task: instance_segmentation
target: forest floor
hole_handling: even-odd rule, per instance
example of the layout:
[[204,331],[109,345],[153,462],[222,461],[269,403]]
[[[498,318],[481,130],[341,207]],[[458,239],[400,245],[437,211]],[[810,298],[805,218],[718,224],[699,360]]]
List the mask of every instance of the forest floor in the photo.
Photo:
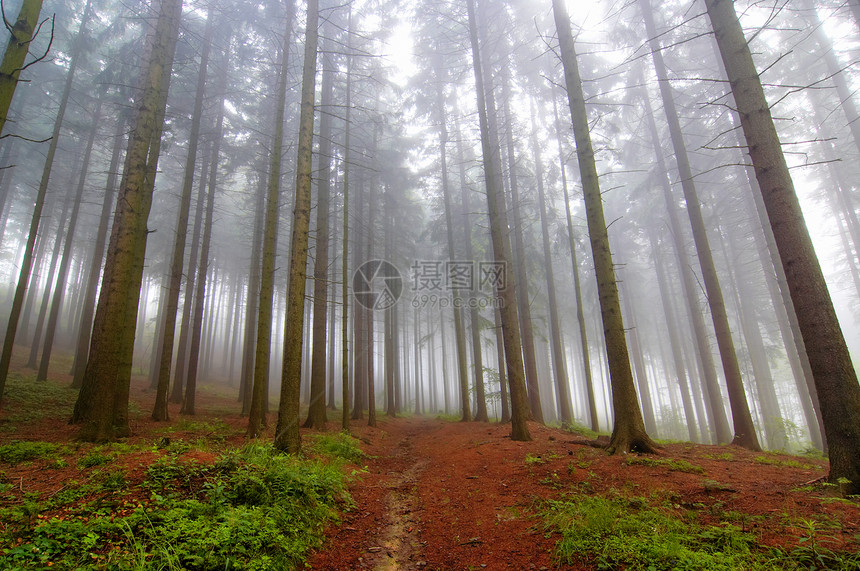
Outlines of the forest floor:
[[[529,422],[532,442],[512,442],[509,425],[455,422],[448,418],[408,416],[394,419],[379,414],[377,427],[368,427],[365,420],[353,421],[351,432],[367,456],[345,468],[358,475],[349,480],[353,506],[325,528],[325,543],[308,557],[308,567],[322,570],[381,569],[597,569],[596,559],[588,554],[561,562],[555,550],[562,535],[547,519],[554,501],[583,496],[621,498],[635,511],[647,502],[682,519],[723,529],[729,526],[751,537],[757,551],[776,547],[788,551],[812,542],[823,550],[857,552],[860,534],[860,504],[839,497],[837,486],[824,484],[826,459],[747,450],[736,447],[665,443],[660,455],[608,455],[585,436]],[[151,448],[114,458],[111,469],[124,471],[127,488],[133,489],[154,459],[154,442],[165,439],[209,444],[188,450],[195,463],[214,462],[220,449],[244,445],[244,419],[237,413],[238,405],[225,389],[201,388],[195,417],[180,416],[171,404],[171,426],[148,420],[154,396],[137,383],[132,389],[132,435],[126,442]],[[68,405],[42,400],[26,412],[7,405],[0,414],[0,445],[27,440],[70,443],[76,431],[66,423]],[[1,503],[11,506],[30,493],[50,498],[64,488],[68,481],[82,478],[81,464],[73,459],[48,466],[46,460],[0,465],[7,492]],[[329,432],[337,433],[339,412],[330,412]],[[80,445],[69,453],[82,457],[93,452],[87,445]]]

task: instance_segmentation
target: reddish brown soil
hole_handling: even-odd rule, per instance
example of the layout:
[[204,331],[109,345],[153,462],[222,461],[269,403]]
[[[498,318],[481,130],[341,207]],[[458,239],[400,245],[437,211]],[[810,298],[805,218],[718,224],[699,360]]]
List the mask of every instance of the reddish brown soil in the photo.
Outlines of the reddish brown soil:
[[734,511],[751,515],[747,527],[754,530],[763,545],[791,545],[803,532],[791,526],[799,520],[825,515],[842,525],[828,534],[831,549],[852,545],[860,520],[858,505],[826,498],[820,489],[815,492],[795,490],[823,476],[825,463],[792,456],[753,453],[740,448],[677,444],[667,445],[661,455],[641,458],[680,459],[702,468],[704,473],[686,473],[665,467],[636,464],[639,456],[609,456],[602,450],[585,445],[586,439],[530,422],[532,442],[513,442],[509,437],[510,426],[474,423],[453,423],[429,418],[381,419],[377,428],[354,427],[372,458],[367,461],[368,472],[352,491],[358,507],[344,516],[342,524],[329,530],[329,546],[310,560],[313,569],[591,569],[587,566],[558,566],[551,555],[558,536],[551,533],[537,516],[542,500],[582,491],[584,481],[597,495],[615,489],[625,494],[648,497],[654,492],[672,501],[679,512],[696,508],[706,521],[710,515]]
[[[456,423],[433,418],[380,418],[376,428],[366,427],[366,421],[353,422],[352,430],[369,456],[362,465],[346,468],[360,471],[350,487],[356,506],[327,530],[327,545],[309,559],[309,568],[324,570],[381,569],[590,569],[589,565],[559,567],[551,555],[558,538],[538,516],[543,500],[573,493],[605,494],[615,490],[628,496],[660,497],[680,513],[695,509],[702,519],[718,523],[726,512],[738,512],[738,524],[755,533],[762,545],[794,545],[803,534],[797,522],[816,519],[839,524],[826,530],[829,549],[856,549],[860,509],[856,503],[835,499],[835,490],[810,484],[825,475],[826,462],[794,456],[750,452],[740,448],[681,444],[667,445],[659,456],[608,456],[603,450],[589,446],[585,438],[530,422],[532,442],[513,442],[509,437],[510,426],[481,423]],[[199,428],[165,433],[166,424],[148,420],[154,396],[136,384],[131,396],[136,406],[129,442],[153,444],[166,435],[175,441],[213,438],[212,452],[193,451],[197,462],[212,462],[225,437],[227,445],[243,443],[244,420],[236,413],[238,406],[231,392],[200,393],[195,417],[181,417],[171,404],[172,425],[183,418],[198,423],[224,422],[228,425],[227,434],[211,434]],[[56,493],[70,480],[82,480],[87,476],[71,458],[66,468],[51,466],[44,460],[16,466],[0,465],[6,481],[16,482],[20,496],[27,492]],[[31,439],[72,442],[76,430],[62,418],[34,421],[0,433],[0,442]],[[144,451],[119,456],[110,467],[125,470],[130,485],[141,481],[156,452]],[[654,459],[686,461],[703,471],[690,473],[667,466],[641,463]],[[79,444],[76,455],[84,456],[93,445]],[[9,412],[0,411],[0,427]],[[340,429],[334,418],[328,429]]]

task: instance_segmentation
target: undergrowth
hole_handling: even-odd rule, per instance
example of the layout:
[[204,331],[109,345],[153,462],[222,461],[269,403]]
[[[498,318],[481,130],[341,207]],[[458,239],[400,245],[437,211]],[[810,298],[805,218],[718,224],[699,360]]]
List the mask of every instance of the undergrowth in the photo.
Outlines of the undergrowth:
[[337,519],[340,510],[351,506],[342,459],[354,461],[364,457],[348,435],[316,437],[312,448],[323,457],[316,459],[283,455],[268,445],[252,444],[220,454],[215,462],[203,463],[176,453],[167,452],[147,467],[144,480],[130,487],[127,474],[112,467],[111,456],[98,452],[87,456],[87,479],[67,482],[62,490],[44,499],[33,493],[13,501],[5,495],[0,515],[3,533],[0,537],[0,569],[15,570],[53,568],[64,569],[157,570],[280,570],[300,567],[307,550],[322,544],[324,523]]
[[839,553],[827,549],[826,539],[814,525],[810,526],[795,548],[765,550],[759,546],[756,537],[734,522],[724,520],[719,526],[699,523],[695,514],[678,513],[665,505],[654,505],[645,497],[602,497],[577,493],[560,500],[547,500],[543,514],[547,527],[561,535],[554,555],[560,564],[585,563],[596,569],[620,569],[657,571],[668,570],[734,571],[741,569],[748,571],[818,569],[839,571],[860,569],[860,556],[853,553]]

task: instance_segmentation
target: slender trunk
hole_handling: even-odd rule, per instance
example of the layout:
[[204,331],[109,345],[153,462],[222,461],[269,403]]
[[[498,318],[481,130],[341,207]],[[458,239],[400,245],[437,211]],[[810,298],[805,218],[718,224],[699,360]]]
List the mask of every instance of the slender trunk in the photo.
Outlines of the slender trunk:
[[[436,75],[436,111],[438,115],[439,127],[439,146],[441,173],[441,183],[445,213],[448,258],[452,263],[452,268],[456,262],[456,251],[455,246],[451,194],[448,173],[447,149],[448,137],[446,106],[443,79],[444,67],[441,52],[437,52],[434,62],[434,71]],[[462,312],[459,301],[463,292],[458,286],[452,292],[456,301],[453,305],[453,313],[457,361],[458,383],[462,406],[461,421],[467,422],[471,420],[470,401],[468,391],[468,379],[467,352]],[[488,421],[485,406],[474,419],[481,421]],[[448,275],[446,279],[456,283],[455,276]],[[479,399],[479,408],[481,402],[486,399]],[[478,419],[483,412],[483,417]]]
[[310,404],[305,427],[324,430],[326,421],[326,347],[329,247],[329,213],[330,209],[332,112],[331,107],[333,99],[334,67],[331,56],[325,53],[325,44],[321,49],[323,56],[321,86],[321,105],[318,166],[316,236],[313,280],[314,288],[310,399]]
[[[52,245],[52,253],[48,268],[48,273],[40,304],[28,360],[25,366],[29,368],[36,368],[38,351],[41,343],[43,330],[53,291],[63,285],[55,282],[63,241],[66,219],[74,197],[70,193],[65,197],[57,228],[56,236]],[[67,186],[72,187],[70,179]]]
[[673,297],[668,287],[668,282],[662,258],[662,249],[657,239],[656,232],[653,226],[649,233],[651,248],[655,258],[655,266],[663,311],[665,316],[674,368],[674,377],[678,379],[686,421],[689,438],[691,442],[699,442],[695,410],[691,399],[686,368],[684,362],[681,343],[679,337]]
[[[215,111],[216,121],[209,157],[208,187],[205,216],[199,262],[197,268],[195,302],[187,380],[185,395],[180,414],[195,415],[195,404],[196,388],[200,357],[202,326],[206,297],[206,287],[216,191],[220,148],[223,136],[224,113],[229,64],[229,56],[225,56],[221,66],[216,91],[219,103]],[[223,40],[229,54],[230,37],[221,39]],[[218,282],[213,278],[213,286]]]
[[97,291],[107,239],[107,235],[116,191],[119,165],[125,140],[124,133],[126,125],[125,116],[117,117],[114,135],[114,141],[99,221],[99,224],[94,242],[94,248],[84,294],[83,305],[79,319],[80,323],[74,359],[72,388],[78,388],[82,386],[87,356],[89,349]]
[[625,453],[632,450],[649,452],[655,450],[656,446],[646,432],[632,375],[607,227],[604,215],[598,177],[590,135],[584,95],[567,10],[563,0],[553,0],[553,10],[558,34],[582,183],[588,228],[591,244],[603,324],[608,364],[611,376],[613,413],[615,417],[613,430],[608,449],[614,453]]
[[[259,292],[250,292],[258,297],[256,325],[255,355],[253,361],[253,386],[247,433],[248,438],[257,438],[266,424],[266,404],[271,346],[275,261],[277,246],[277,235],[285,108],[286,98],[286,87],[292,26],[295,13],[295,3],[291,0],[287,4],[285,30],[279,58],[277,100],[275,111],[275,129],[270,159],[262,248],[260,282]],[[299,320],[303,325],[303,315],[301,311],[298,315]]]
[[[169,280],[166,295],[166,303],[162,326],[163,335],[161,345],[157,350],[160,356],[155,403],[151,418],[156,421],[169,421],[168,408],[168,394],[176,328],[176,322],[182,277],[191,201],[200,135],[200,129],[203,112],[203,102],[214,28],[214,10],[210,9],[207,16],[206,27],[197,79],[196,94],[193,108],[187,155],[185,159],[183,184],[179,204]],[[186,286],[186,299],[191,300],[190,288]]]
[[500,423],[506,423],[511,421],[511,414],[507,386],[507,382],[504,351],[505,351],[501,325],[501,314],[497,307],[494,311],[494,328],[496,335],[496,341],[498,373],[500,386],[501,412]]
[[734,433],[732,443],[753,450],[760,450],[742,380],[719,279],[717,274],[697,192],[693,180],[693,176],[665,64],[663,60],[649,0],[640,0],[641,10],[644,16],[651,51],[673,147],[679,171],[680,179],[707,296],[726,382],[732,417]]
[[303,317],[304,311],[311,195],[313,136],[319,13],[318,0],[307,0],[307,23],[304,45],[304,57],[296,171],[296,183],[288,281],[288,293],[284,343],[284,359],[278,421],[274,444],[277,449],[293,454],[299,453],[301,446],[299,427],[299,398],[302,364]]
[[[689,257],[683,235],[679,218],[679,208],[674,199],[651,105],[650,98],[645,94],[643,100],[646,111],[646,119],[655,153],[658,181],[662,191],[676,258],[681,279],[681,284],[693,330],[709,420],[710,432],[710,440],[715,443],[725,444],[731,441],[731,433],[725,413],[722,396],[717,381],[717,376],[701,310],[699,306],[697,290],[693,278],[693,271],[689,263]],[[702,426],[702,433],[704,439],[706,426]]]
[[65,285],[72,256],[72,247],[88,171],[96,134],[100,123],[102,102],[100,94],[93,117],[93,123],[81,163],[81,169],[72,208],[54,293],[45,333],[44,345],[36,380],[41,381],[47,380],[48,368],[56,331],[64,296]]
[[192,231],[192,240],[189,251],[185,293],[176,360],[176,369],[174,375],[174,382],[170,396],[170,403],[182,404],[185,381],[187,377],[187,372],[189,341],[193,316],[195,281],[197,273],[197,262],[199,255],[200,240],[205,212],[205,195],[207,187],[209,167],[208,156],[204,156],[202,163],[198,194]]
[[342,387],[342,415],[341,422],[343,430],[349,430],[349,310],[349,282],[348,267],[349,233],[349,180],[351,149],[351,128],[352,54],[351,50],[352,10],[352,3],[349,9],[348,24],[346,86],[346,99],[343,174],[342,188],[343,194],[343,224],[341,269],[342,291],[342,321],[341,325],[342,345],[341,381]]
[[536,133],[536,127],[534,119],[534,111],[532,107],[532,133],[531,142],[534,162],[540,214],[542,242],[547,285],[548,307],[550,326],[550,344],[553,375],[556,386],[560,420],[562,424],[570,425],[573,421],[570,393],[562,344],[556,291],[549,235],[549,222],[544,185],[544,177],[542,159]]
[[595,432],[599,431],[599,426],[594,389],[594,382],[592,373],[585,316],[583,304],[579,265],[576,250],[576,238],[572,218],[565,163],[565,157],[562,146],[562,134],[558,112],[556,98],[553,96],[553,107],[556,126],[560,167],[566,215],[567,229],[571,259],[577,319],[582,357],[584,379],[589,415],[590,428]]
[[[510,109],[510,78],[506,76],[502,82],[503,114],[508,127],[505,132],[505,147],[507,151],[508,177],[511,195],[513,222],[513,243],[514,267],[516,271],[517,299],[520,332],[522,341],[525,374],[532,419],[540,423],[544,422],[540,393],[540,386],[536,360],[534,334],[531,313],[531,300],[527,275],[528,260],[526,256],[523,229],[524,225],[524,217],[522,213],[517,167],[516,152],[513,139],[513,121]],[[495,107],[492,84],[487,76],[487,103],[490,132],[494,131],[493,127]],[[503,72],[508,69],[505,65]]]
[[500,306],[502,330],[512,403],[512,441],[530,441],[531,436],[526,422],[529,416],[529,395],[526,388],[521,340],[518,327],[517,296],[516,280],[511,271],[511,246],[508,237],[508,227],[504,193],[497,168],[499,161],[499,145],[492,143],[488,115],[488,111],[475,12],[475,0],[467,0],[471,44],[476,87],[485,179],[492,245],[495,264],[502,271],[501,279],[495,282],[496,296]]

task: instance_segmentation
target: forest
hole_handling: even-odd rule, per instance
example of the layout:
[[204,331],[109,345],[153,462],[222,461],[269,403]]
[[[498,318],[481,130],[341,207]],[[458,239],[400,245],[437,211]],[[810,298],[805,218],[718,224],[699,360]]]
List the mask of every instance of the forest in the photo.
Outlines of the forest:
[[[7,0],[0,2],[7,40],[0,69],[0,521],[0,566],[115,569],[316,568],[526,568],[529,555],[490,550],[525,528],[521,517],[482,514],[472,496],[447,499],[496,522],[497,532],[464,529],[445,541],[438,475],[501,484],[536,500],[521,509],[546,522],[536,562],[573,568],[860,568],[860,386],[853,361],[860,350],[860,94],[860,0],[302,0]],[[596,555],[594,542],[613,544],[588,511],[593,509],[635,538],[630,513],[677,540],[662,554],[639,547]],[[694,525],[678,514],[702,506],[711,510]],[[381,532],[356,516],[371,503]],[[687,501],[691,486],[708,501]],[[769,510],[791,513],[767,522]]]

